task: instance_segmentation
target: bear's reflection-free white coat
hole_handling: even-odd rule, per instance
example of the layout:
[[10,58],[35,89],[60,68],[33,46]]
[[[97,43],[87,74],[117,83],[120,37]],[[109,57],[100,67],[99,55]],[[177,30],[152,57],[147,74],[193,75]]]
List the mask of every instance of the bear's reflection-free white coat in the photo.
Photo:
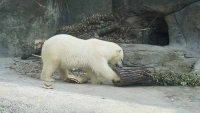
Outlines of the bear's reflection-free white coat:
[[65,80],[67,79],[68,73],[68,69],[77,68],[84,68],[86,71],[91,80],[92,84],[97,84],[97,76],[102,76],[110,80],[119,81],[120,81],[120,79],[118,75],[112,70],[108,64],[109,63],[112,65],[121,64],[122,66],[122,61],[124,56],[122,48],[118,45],[112,42],[109,42],[96,39],[89,39],[87,40],[79,39],[73,36],[64,34],[60,34],[52,37],[45,41],[43,45],[42,50],[41,57],[43,62],[43,66],[42,73],[40,78],[43,80],[48,81],[55,81],[53,80],[55,79],[51,78],[53,72],[57,69],[58,69],[60,77]]

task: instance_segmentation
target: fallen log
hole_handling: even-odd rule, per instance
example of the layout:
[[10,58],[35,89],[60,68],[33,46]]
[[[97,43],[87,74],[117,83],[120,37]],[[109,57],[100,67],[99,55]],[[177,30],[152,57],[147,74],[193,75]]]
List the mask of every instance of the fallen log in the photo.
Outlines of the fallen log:
[[106,34],[115,30],[119,28],[120,27],[119,23],[115,23],[115,24],[108,26],[104,28],[100,29],[95,32],[96,33],[100,36],[104,34]]
[[142,85],[140,84],[145,85],[152,85],[153,83],[153,77],[151,76],[151,72],[144,67],[123,67],[121,68],[113,68],[113,69],[120,77],[121,81],[119,82],[112,81],[114,85],[119,87],[131,85]]

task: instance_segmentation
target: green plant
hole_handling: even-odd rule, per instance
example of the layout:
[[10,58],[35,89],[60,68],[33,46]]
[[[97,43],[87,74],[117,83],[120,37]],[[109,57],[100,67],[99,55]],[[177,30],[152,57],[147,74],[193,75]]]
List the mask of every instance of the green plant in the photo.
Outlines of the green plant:
[[169,71],[163,71],[161,72],[160,72],[152,74],[153,80],[155,85],[173,86],[181,86],[179,85],[183,86],[187,85],[188,86],[200,86],[200,75],[199,75],[195,73],[176,73]]

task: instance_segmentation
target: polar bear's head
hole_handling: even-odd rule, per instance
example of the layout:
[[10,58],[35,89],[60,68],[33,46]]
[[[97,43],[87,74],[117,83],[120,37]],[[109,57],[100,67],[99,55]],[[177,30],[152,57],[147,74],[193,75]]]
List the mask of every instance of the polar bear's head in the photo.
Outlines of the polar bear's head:
[[110,66],[114,66],[123,67],[123,63],[121,62],[123,62],[123,58],[124,56],[122,48],[118,48],[120,49],[116,50],[116,52],[114,56],[113,56],[111,60],[107,61],[110,62],[108,63],[112,65]]

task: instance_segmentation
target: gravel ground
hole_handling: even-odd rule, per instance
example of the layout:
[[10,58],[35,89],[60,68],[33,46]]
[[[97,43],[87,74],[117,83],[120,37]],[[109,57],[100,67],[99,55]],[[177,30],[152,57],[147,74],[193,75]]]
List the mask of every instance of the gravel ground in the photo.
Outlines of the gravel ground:
[[193,88],[181,86],[177,87],[171,87],[147,86],[149,87],[141,86],[119,87],[112,86],[114,85],[111,82],[99,77],[99,80],[104,83],[101,85],[91,85],[90,83],[82,84],[68,83],[64,82],[57,77],[55,82],[51,83],[54,87],[54,89],[46,89],[42,88],[44,81],[39,80],[37,76],[25,74],[23,75],[11,69],[5,67],[9,67],[15,63],[11,58],[0,58],[0,113],[114,113],[134,113],[132,112],[141,113],[199,113],[200,109],[200,87],[195,87]]

